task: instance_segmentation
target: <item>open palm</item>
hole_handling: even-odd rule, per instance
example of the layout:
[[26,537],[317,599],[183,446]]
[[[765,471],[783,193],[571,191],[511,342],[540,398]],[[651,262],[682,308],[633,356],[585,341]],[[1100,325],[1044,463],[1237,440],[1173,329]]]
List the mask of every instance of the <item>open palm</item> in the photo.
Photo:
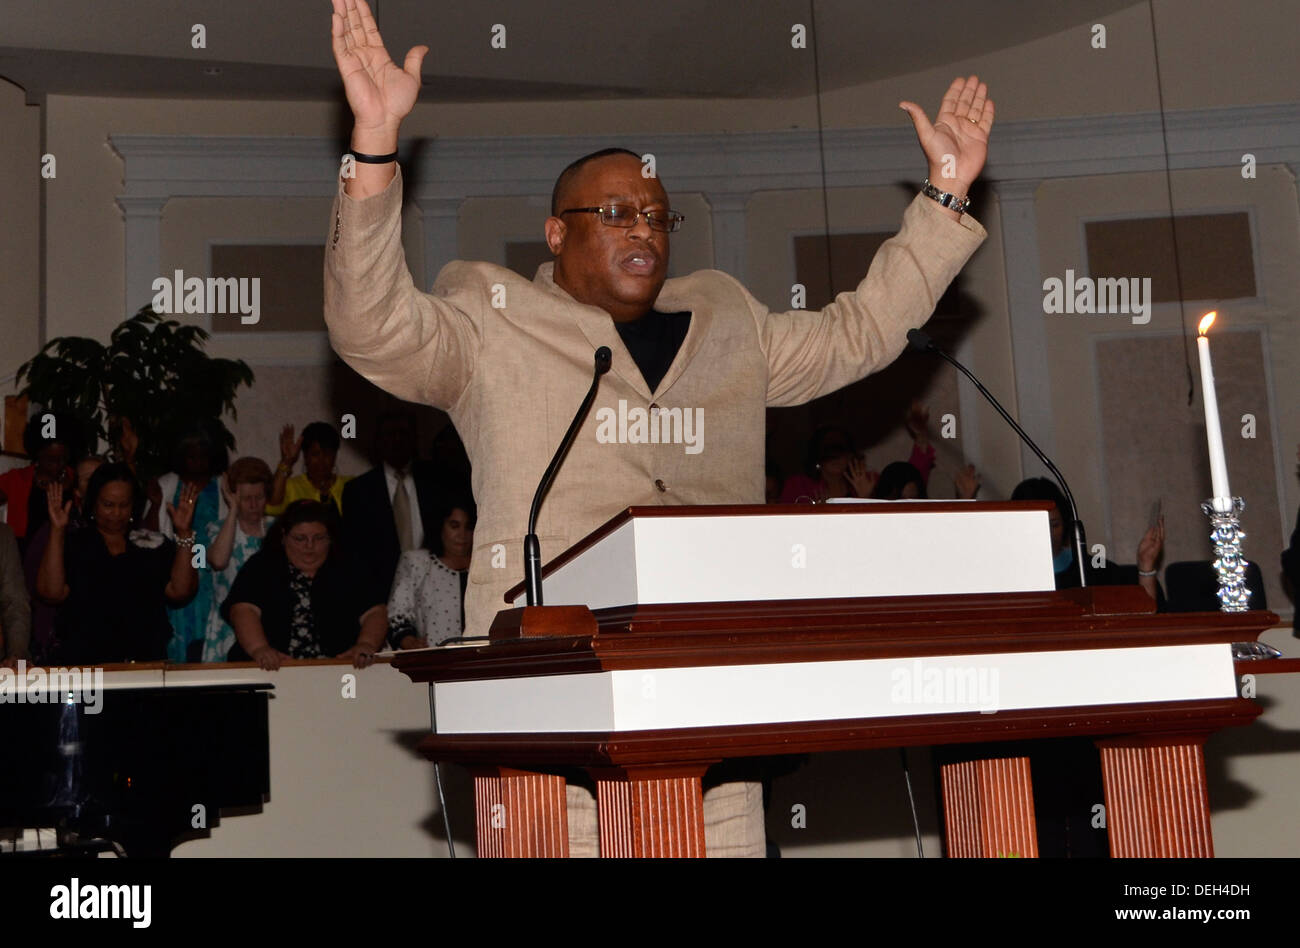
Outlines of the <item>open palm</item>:
[[386,51],[375,20],[365,0],[332,0],[334,9],[331,28],[333,53],[345,87],[346,98],[353,112],[357,127],[366,130],[395,129],[414,106],[421,85],[420,68],[428,46],[416,46],[407,53],[403,67],[399,68]]
[[978,176],[987,158],[989,136],[994,119],[994,102],[987,97],[988,87],[973,75],[965,79],[956,78],[943,97],[939,112],[933,125],[919,106],[909,101],[900,102],[900,107],[908,112],[930,167],[932,181],[942,189],[964,194],[965,190]]

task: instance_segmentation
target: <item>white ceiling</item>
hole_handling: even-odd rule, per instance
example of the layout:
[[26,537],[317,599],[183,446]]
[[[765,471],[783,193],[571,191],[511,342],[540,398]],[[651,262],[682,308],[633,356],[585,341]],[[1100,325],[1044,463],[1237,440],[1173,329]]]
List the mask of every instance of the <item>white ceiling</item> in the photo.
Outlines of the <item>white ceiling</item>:
[[[390,52],[399,62],[406,49],[421,42],[432,49],[424,64],[423,101],[554,99],[633,97],[777,98],[810,94],[814,88],[813,52],[790,47],[792,24],[812,25],[809,0],[494,0],[491,4],[422,0],[379,0],[373,6]],[[341,94],[329,47],[329,0],[0,0],[0,76],[26,89],[30,102],[47,93],[159,97],[333,99]],[[1134,4],[1134,0],[891,0],[815,0],[820,85],[823,91],[935,67],[1017,45],[1083,24]],[[497,22],[506,26],[506,49],[490,48],[490,31]],[[192,25],[206,27],[206,49],[191,48]]]

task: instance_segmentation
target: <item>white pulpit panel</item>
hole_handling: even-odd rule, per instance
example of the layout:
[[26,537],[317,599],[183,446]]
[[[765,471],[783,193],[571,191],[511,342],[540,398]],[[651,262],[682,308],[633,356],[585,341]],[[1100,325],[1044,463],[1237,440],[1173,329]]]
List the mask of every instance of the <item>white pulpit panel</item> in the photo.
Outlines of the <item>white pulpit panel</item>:
[[[1055,587],[1047,511],[1040,509],[988,509],[972,502],[969,510],[926,510],[923,505],[865,505],[805,514],[634,516],[547,575],[543,586],[546,605],[586,605],[593,609],[646,604],[1052,591]],[[522,592],[514,605],[525,604]]]
[[1185,645],[766,664],[632,669],[590,673],[434,683],[437,734],[462,734],[638,731],[961,713],[995,714],[1003,711],[1234,698],[1237,690],[1230,645],[1224,644]]

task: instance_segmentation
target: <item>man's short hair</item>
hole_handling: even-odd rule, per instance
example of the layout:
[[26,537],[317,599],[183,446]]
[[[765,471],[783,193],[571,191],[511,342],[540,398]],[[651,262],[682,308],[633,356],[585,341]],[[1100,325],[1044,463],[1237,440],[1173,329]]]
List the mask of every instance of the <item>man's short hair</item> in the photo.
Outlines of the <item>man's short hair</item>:
[[628,155],[636,158],[638,162],[642,161],[642,155],[628,149],[619,147],[612,147],[599,150],[584,156],[569,164],[560,174],[557,178],[553,188],[551,204],[551,216],[559,216],[560,211],[559,202],[561,190],[569,184],[583,166],[592,161],[614,155]]

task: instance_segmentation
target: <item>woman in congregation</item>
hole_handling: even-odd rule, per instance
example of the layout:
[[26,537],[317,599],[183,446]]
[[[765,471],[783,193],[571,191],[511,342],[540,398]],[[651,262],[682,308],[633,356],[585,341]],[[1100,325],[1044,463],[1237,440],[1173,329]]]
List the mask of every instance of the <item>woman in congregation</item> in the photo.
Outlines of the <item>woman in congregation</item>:
[[[157,489],[149,491],[152,497],[161,496],[163,504],[177,505],[183,492],[193,489],[194,497],[192,529],[201,540],[205,539],[210,524],[221,524],[229,512],[218,483],[229,465],[228,452],[212,422],[204,421],[195,424],[180,434],[172,450],[172,470],[157,479]],[[200,660],[210,614],[214,607],[214,590],[211,570],[201,568],[198,579],[198,588],[193,598],[183,606],[169,608],[169,616],[174,636],[168,646],[168,660],[175,663]],[[172,539],[171,523],[155,509],[150,510],[150,518],[157,516],[157,530]],[[152,522],[146,522],[146,527],[153,528]]]
[[254,661],[267,670],[276,670],[288,659],[342,658],[361,668],[373,663],[375,653],[383,644],[387,628],[386,603],[369,601],[365,590],[370,584],[356,581],[356,572],[348,568],[338,544],[339,519],[333,505],[311,500],[294,501],[272,527],[260,550],[251,556],[239,572],[220,610],[233,628],[236,640],[229,653],[229,661]]
[[[336,474],[335,467],[341,441],[339,433],[330,423],[317,421],[307,425],[299,438],[295,440],[293,425],[287,425],[282,429],[280,438],[281,460],[275,471],[266,512],[279,516],[292,502],[307,499],[333,505],[337,514],[342,515],[343,488],[351,478]],[[304,473],[290,476],[300,454],[304,460]]]
[[242,457],[235,461],[219,484],[228,512],[222,524],[209,523],[206,530],[207,563],[211,571],[214,594],[201,656],[203,662],[224,662],[235,641],[235,629],[222,617],[221,608],[241,568],[261,546],[275,519],[266,514],[266,505],[272,481],[272,473],[265,461],[254,457]]
[[25,552],[31,539],[47,519],[47,491],[50,485],[58,483],[67,491],[74,483],[73,469],[84,441],[81,426],[69,416],[46,413],[29,418],[23,433],[23,448],[32,463],[0,474],[0,505],[7,504],[6,521],[17,539],[21,550]]
[[[31,605],[30,659],[33,664],[48,664],[57,654],[56,623],[57,609],[40,598],[35,591],[40,565],[50,538],[51,527],[47,512],[45,523],[33,534],[29,535],[27,549],[23,556],[23,567]],[[97,454],[81,458],[75,469],[75,484],[66,532],[75,532],[89,526],[88,509],[85,502],[91,476],[106,460]]]
[[795,474],[786,480],[782,490],[781,503],[796,503],[801,504],[822,503],[830,499],[846,497],[868,497],[875,482],[864,460],[857,456],[852,437],[845,429],[835,426],[822,426],[817,429],[810,440],[804,474]]
[[421,648],[439,644],[464,634],[464,599],[477,516],[476,506],[471,499],[449,499],[442,506],[434,522],[440,524],[440,529],[427,531],[425,548],[403,552],[398,565],[388,605],[389,640],[398,649]]
[[129,467],[119,463],[102,464],[89,479],[85,503],[88,527],[69,533],[71,500],[64,502],[62,485],[54,483],[47,492],[50,535],[37,576],[37,593],[44,601],[61,606],[56,622],[60,661],[74,665],[165,660],[172,633],[166,606],[186,603],[198,589],[198,577],[192,563],[193,530],[192,523],[199,488],[187,483],[175,505],[168,503],[166,509],[175,542],[153,531],[133,529],[142,494]]

